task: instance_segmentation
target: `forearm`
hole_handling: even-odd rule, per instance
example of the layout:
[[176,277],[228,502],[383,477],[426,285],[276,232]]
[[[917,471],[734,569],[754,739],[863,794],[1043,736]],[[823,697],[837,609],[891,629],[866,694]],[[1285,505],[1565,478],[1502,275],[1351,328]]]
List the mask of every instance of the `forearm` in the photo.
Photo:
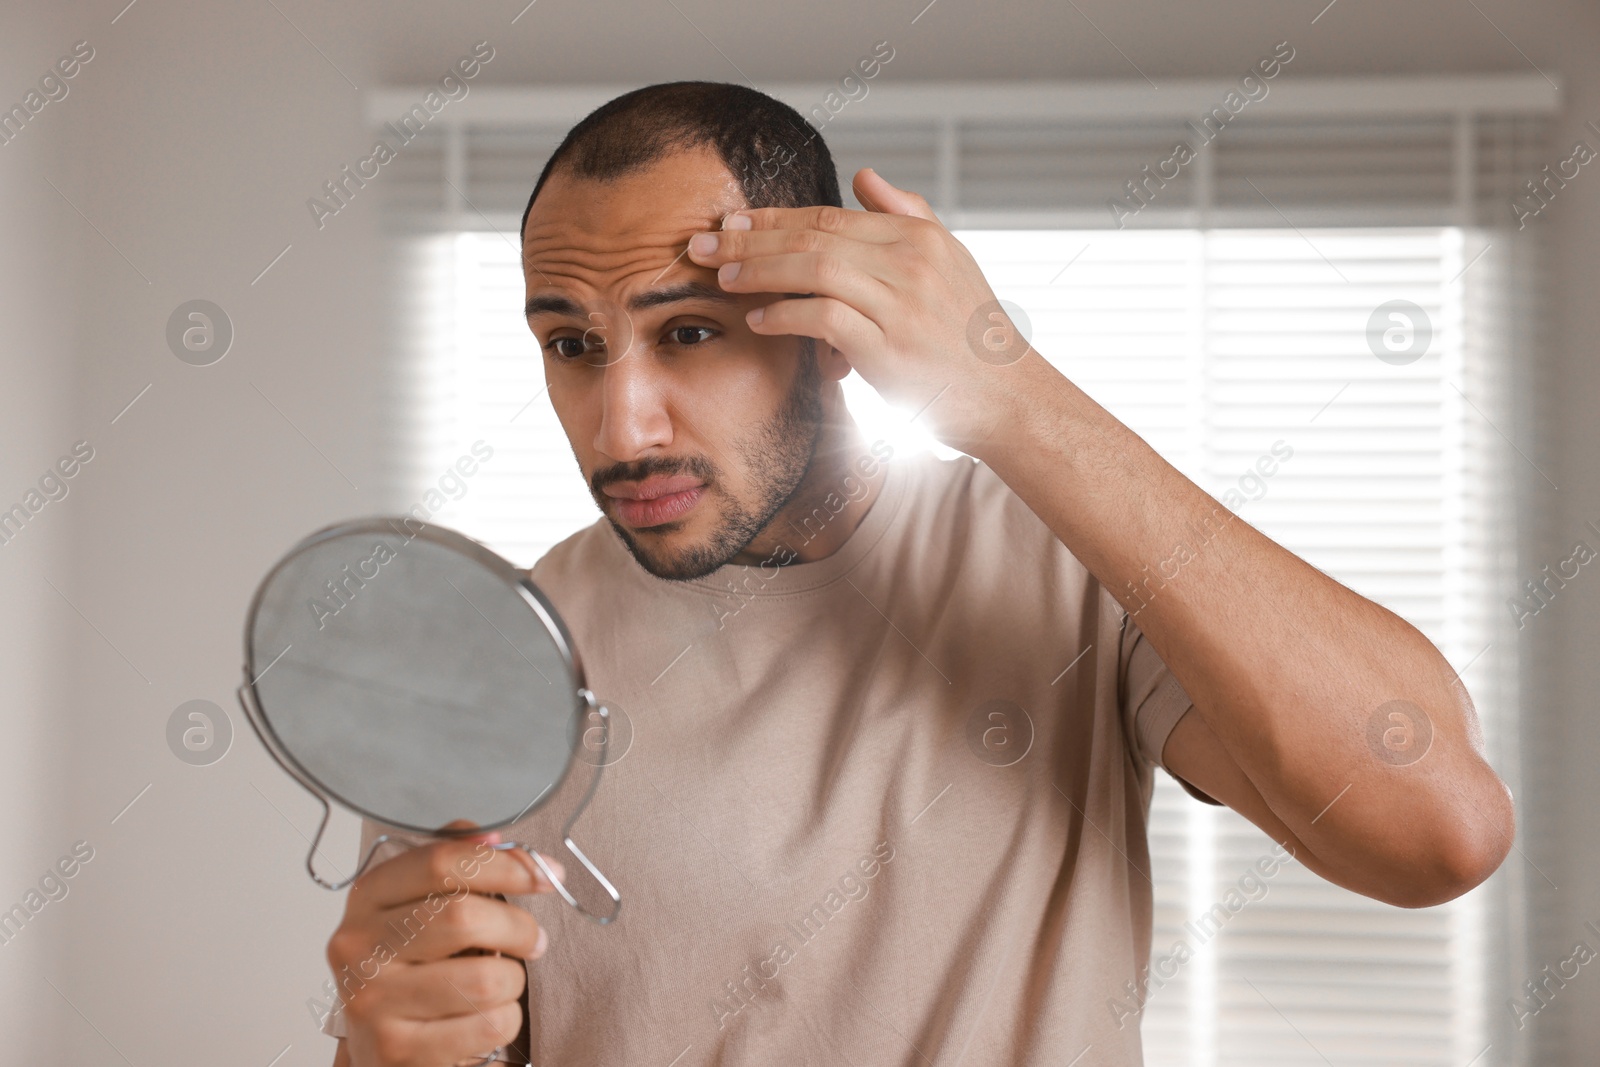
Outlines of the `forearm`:
[[[1484,760],[1470,699],[1439,651],[1410,624],[1327,577],[1244,522],[1172,467],[1138,437],[1036,355],[1009,367],[1007,413],[978,455],[1022,498],[1130,613],[1193,700],[1197,711],[1278,818],[1328,867],[1347,873],[1346,884],[1364,874],[1459,882],[1497,863],[1507,844],[1509,808],[1503,788]],[[1394,700],[1415,705],[1432,737],[1422,759],[1371,745],[1371,723],[1382,739]]]

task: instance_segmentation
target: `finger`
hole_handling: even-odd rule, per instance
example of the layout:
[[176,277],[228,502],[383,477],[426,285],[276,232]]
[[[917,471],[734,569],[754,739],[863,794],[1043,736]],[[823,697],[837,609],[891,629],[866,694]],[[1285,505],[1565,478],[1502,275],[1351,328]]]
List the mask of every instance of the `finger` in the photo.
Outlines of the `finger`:
[[881,250],[876,243],[859,241],[849,237],[813,229],[784,228],[778,229],[708,231],[696,234],[688,241],[688,255],[691,260],[705,266],[718,267],[727,262],[788,253],[822,253],[845,259],[882,263],[884,258],[870,254]]
[[[401,854],[375,866],[353,884],[347,904],[347,913],[368,913],[434,895],[458,896],[468,892],[515,895],[553,891],[553,885],[540,873],[532,860],[518,849],[496,850],[490,846],[499,834],[434,842]],[[561,873],[554,861],[546,860]]]
[[722,231],[759,230],[812,230],[833,234],[868,243],[891,244],[903,238],[904,224],[897,228],[894,221],[879,214],[829,205],[815,205],[795,208],[743,208],[726,216],[723,220]]
[[939,222],[927,200],[919,194],[897,188],[871,168],[863,168],[856,173],[852,183],[852,189],[858,200],[870,213],[891,214],[915,217],[934,222]]
[[754,310],[750,314],[761,313],[759,320],[749,323],[753,333],[813,337],[837,349],[854,365],[859,357],[870,357],[882,351],[886,344],[885,334],[876,323],[851,306],[831,297],[817,297],[779,300]]
[[499,956],[476,956],[451,958],[417,964],[397,965],[386,975],[383,983],[370,985],[351,998],[358,1014],[425,1021],[455,1017],[469,1012],[484,1011],[508,1003],[518,1003],[526,986],[527,974],[525,961]]
[[386,910],[373,917],[378,938],[402,961],[440,960],[469,949],[497,952],[521,958],[532,958],[540,943],[540,925],[529,911],[508,902],[476,894],[467,894],[455,900],[440,899],[436,911],[426,902]]
[[847,258],[827,252],[796,252],[762,256],[726,263],[718,269],[718,284],[728,292],[814,294],[843,301],[874,320],[888,312],[895,300],[895,292],[881,280],[864,269],[859,258]]
[[482,1012],[471,1011],[449,1018],[425,1021],[401,1019],[384,1020],[374,1026],[370,1035],[353,1030],[350,1039],[353,1061],[364,1055],[403,1049],[405,1058],[385,1060],[416,1067],[435,1067],[442,1064],[473,1063],[492,1050],[514,1041],[521,1029],[522,1011],[520,1002],[500,1005]]

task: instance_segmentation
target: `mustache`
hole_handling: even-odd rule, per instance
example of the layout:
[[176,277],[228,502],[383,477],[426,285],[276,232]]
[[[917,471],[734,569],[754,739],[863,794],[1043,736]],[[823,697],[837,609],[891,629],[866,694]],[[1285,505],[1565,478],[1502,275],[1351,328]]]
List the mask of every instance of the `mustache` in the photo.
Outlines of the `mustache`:
[[652,456],[628,463],[621,463],[598,469],[590,478],[591,493],[598,498],[605,487],[616,482],[642,480],[651,476],[686,474],[691,475],[709,484],[716,480],[719,472],[711,462],[703,457],[674,457]]

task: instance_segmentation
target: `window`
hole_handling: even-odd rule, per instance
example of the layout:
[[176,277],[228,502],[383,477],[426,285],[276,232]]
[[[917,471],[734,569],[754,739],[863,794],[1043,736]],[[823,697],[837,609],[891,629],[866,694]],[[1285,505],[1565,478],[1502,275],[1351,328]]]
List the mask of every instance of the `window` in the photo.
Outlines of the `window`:
[[[1459,388],[1463,366],[1461,315],[1468,237],[1460,228],[1386,230],[961,231],[999,295],[1027,311],[1036,348],[1216,498],[1234,490],[1237,513],[1309,562],[1415,623],[1459,666],[1491,640],[1462,604],[1485,570],[1464,530],[1473,412]],[[1482,984],[1482,889],[1444,907],[1412,912],[1388,907],[1328,885],[1295,864],[1267,879],[1245,879],[1245,904],[1218,929],[1203,918],[1272,846],[1269,839],[1237,814],[1196,803],[1162,775],[1150,818],[1157,890],[1151,989],[1143,1025],[1151,1065],[1322,1064],[1324,1059],[1460,1066],[1487,1045],[1483,1005],[1462,994]],[[429,420],[448,432],[437,467],[481,437],[496,450],[443,521],[460,525],[524,566],[598,515],[543,391],[543,363],[520,314],[522,279],[516,249],[498,233],[467,232],[437,242],[441,277],[453,280],[451,389]],[[1434,332],[1426,355],[1408,364],[1385,362],[1368,347],[1367,319],[1387,299],[1409,299],[1427,318],[1409,326]],[[934,446],[852,374],[847,397],[870,438],[888,435],[900,451]],[[1179,940],[1195,955],[1175,965]]]

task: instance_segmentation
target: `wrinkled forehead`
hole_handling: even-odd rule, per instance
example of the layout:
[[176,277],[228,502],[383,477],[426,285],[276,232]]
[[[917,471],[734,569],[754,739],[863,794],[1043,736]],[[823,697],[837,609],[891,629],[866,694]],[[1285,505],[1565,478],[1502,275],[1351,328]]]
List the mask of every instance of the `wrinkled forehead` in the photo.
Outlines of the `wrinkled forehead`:
[[746,205],[738,182],[710,149],[695,149],[669,154],[650,166],[615,179],[599,180],[577,177],[560,168],[552,173],[530,210],[523,242],[523,264],[528,293],[551,288],[591,288],[604,291],[646,284],[670,267],[673,274],[712,273],[684,256],[687,241],[695,232],[719,228],[725,215]]

